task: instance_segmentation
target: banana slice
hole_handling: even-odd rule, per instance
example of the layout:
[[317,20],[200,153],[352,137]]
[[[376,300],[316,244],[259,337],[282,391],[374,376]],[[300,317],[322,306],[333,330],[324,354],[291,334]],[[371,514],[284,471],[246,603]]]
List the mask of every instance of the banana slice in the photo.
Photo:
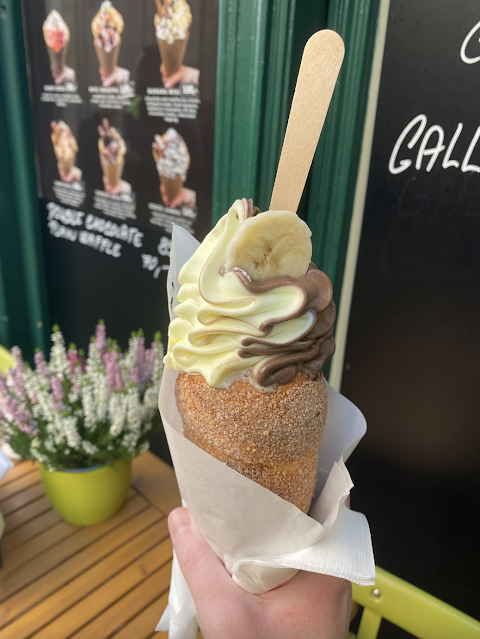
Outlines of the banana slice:
[[246,271],[252,279],[258,280],[281,276],[300,277],[306,273],[312,256],[311,232],[306,223],[295,214],[287,211],[267,211],[256,216],[245,220],[239,225],[226,248],[224,270],[227,271],[235,267],[240,267]]

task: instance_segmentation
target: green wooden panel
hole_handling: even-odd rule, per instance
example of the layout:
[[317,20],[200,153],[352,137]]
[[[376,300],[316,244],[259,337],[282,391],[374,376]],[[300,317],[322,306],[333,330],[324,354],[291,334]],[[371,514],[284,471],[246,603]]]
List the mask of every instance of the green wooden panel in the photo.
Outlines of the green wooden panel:
[[376,35],[379,6],[379,0],[331,0],[329,4],[328,27],[338,32],[345,41],[345,58],[319,143],[312,171],[307,220],[313,234],[313,259],[319,268],[328,273],[333,285],[336,300],[340,300],[341,286],[361,147],[372,61]]
[[[4,219],[9,227],[3,243],[2,258],[6,250],[5,245],[8,237],[13,244],[17,240],[20,248],[5,269],[5,259],[2,259],[2,265],[5,312],[9,319],[8,341],[18,342],[27,355],[31,357],[34,347],[46,348],[47,344],[48,325],[46,308],[45,281],[41,251],[40,233],[34,164],[28,88],[22,26],[21,4],[12,0],[0,0],[0,66],[1,92],[8,139],[1,151],[1,166],[11,165],[11,183],[3,203]],[[7,288],[15,288],[15,297],[7,295]],[[22,321],[27,323],[26,329],[21,328]]]
[[248,0],[226,0],[220,4],[219,52],[218,57],[213,221],[218,220],[237,197],[253,197],[256,204],[264,210],[268,208],[298,69],[305,42],[316,31],[325,26],[327,11],[327,0],[312,4],[306,0],[255,0],[254,5]]

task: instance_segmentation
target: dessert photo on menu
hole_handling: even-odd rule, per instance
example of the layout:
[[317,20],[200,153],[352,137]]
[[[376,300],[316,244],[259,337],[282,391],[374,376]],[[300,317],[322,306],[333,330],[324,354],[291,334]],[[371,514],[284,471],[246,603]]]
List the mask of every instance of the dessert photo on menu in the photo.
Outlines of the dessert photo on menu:
[[165,205],[176,209],[183,204],[192,207],[196,206],[196,192],[184,186],[190,164],[190,157],[188,149],[181,135],[174,128],[170,128],[162,135],[155,135],[154,141],[152,145],[152,151],[160,181],[160,191],[162,200]]
[[70,128],[65,122],[61,121],[51,121],[51,138],[54,151],[56,157],[58,170],[60,177],[63,182],[79,182],[82,176],[82,172],[79,168],[75,166],[76,157],[78,150],[77,141]]
[[180,82],[184,83],[199,84],[199,69],[183,65],[189,39],[192,20],[192,15],[190,7],[185,0],[155,0],[157,11],[154,20],[156,36],[161,59],[160,71],[165,88],[173,87]]
[[67,66],[66,61],[70,39],[70,32],[69,28],[59,12],[53,9],[48,15],[43,25],[43,33],[50,61],[50,65],[51,71],[55,84],[60,85],[66,82],[76,82],[76,77],[75,70]]
[[111,126],[108,119],[104,118],[98,129],[99,138],[98,143],[99,158],[103,174],[103,181],[106,192],[112,194],[131,193],[131,185],[122,179],[122,175],[125,162],[126,145],[124,140],[115,127]]
[[112,4],[111,0],[104,0],[101,4],[98,12],[93,19],[91,27],[94,40],[93,42],[99,65],[99,73],[104,87],[129,83],[130,73],[127,69],[117,65],[120,54],[122,35],[124,28],[124,21],[122,15]]

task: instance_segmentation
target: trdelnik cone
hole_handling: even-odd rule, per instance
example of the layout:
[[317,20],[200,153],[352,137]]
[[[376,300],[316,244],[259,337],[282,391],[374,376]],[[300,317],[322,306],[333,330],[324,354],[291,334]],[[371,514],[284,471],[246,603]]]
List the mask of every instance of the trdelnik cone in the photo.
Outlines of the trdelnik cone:
[[48,15],[43,24],[43,34],[50,60],[50,66],[56,75],[60,75],[63,71],[65,67],[68,48],[68,44],[70,40],[70,32],[66,23],[58,11],[52,10]]
[[180,134],[174,128],[170,128],[162,135],[156,135],[152,144],[152,152],[157,168],[161,184],[170,203],[179,195],[185,181],[187,172],[190,165],[190,156],[185,142]]
[[100,162],[102,167],[103,173],[109,184],[113,189],[117,186],[121,180],[124,166],[126,147],[124,140],[118,131],[113,127],[111,127],[108,118],[102,119],[102,125],[98,127],[99,137],[98,145]]
[[121,42],[121,37],[124,27],[124,23],[122,15],[113,7],[110,0],[105,0],[101,5],[91,24],[92,32],[94,40],[94,46],[100,67],[103,71],[106,77],[111,76],[115,70],[118,60]]
[[51,121],[51,127],[52,131],[51,138],[59,170],[61,170],[66,177],[71,172],[75,164],[76,154],[78,151],[78,147],[77,142],[69,126],[63,121]]
[[157,41],[162,62],[167,76],[171,76],[179,70],[183,63],[188,42],[189,36],[189,30],[192,20],[192,15],[189,6],[185,0],[156,0],[157,12],[154,19]]

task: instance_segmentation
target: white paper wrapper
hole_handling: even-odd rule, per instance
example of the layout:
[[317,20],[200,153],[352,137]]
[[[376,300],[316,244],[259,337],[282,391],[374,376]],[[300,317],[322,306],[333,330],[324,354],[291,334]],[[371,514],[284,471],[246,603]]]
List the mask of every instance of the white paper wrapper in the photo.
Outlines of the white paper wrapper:
[[[364,515],[348,509],[344,503],[353,485],[344,463],[366,430],[365,418],[354,405],[327,385],[329,398],[327,423],[319,449],[319,465],[315,497],[309,515],[305,515],[296,507],[228,467],[183,437],[183,426],[174,398],[174,389],[177,372],[165,369],[160,393],[159,406],[183,502],[188,507],[197,526],[238,584],[251,593],[262,593],[286,583],[300,569],[344,578],[361,585],[374,585],[375,567],[369,527]],[[196,608],[174,555],[168,607],[156,629],[169,631],[169,639],[195,639],[197,633]],[[178,287],[178,272],[185,261],[192,255],[198,244],[187,231],[174,226],[170,271],[167,284],[171,304],[176,298]]]

